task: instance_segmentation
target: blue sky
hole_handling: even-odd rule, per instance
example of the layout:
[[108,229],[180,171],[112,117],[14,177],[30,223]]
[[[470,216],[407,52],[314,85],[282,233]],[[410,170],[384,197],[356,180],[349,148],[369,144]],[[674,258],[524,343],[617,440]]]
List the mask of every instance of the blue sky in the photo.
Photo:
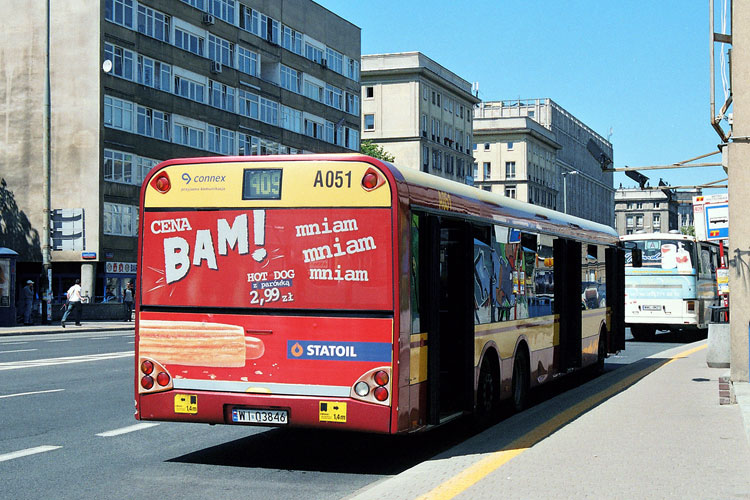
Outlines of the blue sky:
[[[479,81],[479,97],[484,100],[523,99],[549,97],[605,138],[612,129],[615,167],[671,164],[714,151],[720,139],[710,124],[709,8],[707,0],[612,1],[572,0],[563,2],[554,0],[402,1],[317,0],[321,5],[362,28],[362,54],[420,51],[469,82]],[[643,171],[655,185],[661,177],[672,186],[710,182],[726,177],[721,167]],[[615,176],[615,185],[636,185],[620,172]],[[704,161],[721,161],[718,155]],[[724,191],[710,190],[707,195]]]

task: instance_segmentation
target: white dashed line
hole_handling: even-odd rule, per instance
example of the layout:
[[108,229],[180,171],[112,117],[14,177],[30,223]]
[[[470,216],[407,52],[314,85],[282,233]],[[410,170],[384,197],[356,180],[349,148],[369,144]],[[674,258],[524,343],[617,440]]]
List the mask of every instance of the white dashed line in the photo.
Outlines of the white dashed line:
[[37,447],[0,455],[0,462],[6,461],[14,459],[55,450],[62,448],[61,446],[56,446],[46,445]]
[[4,362],[0,363],[0,371],[27,368],[49,366],[87,362],[128,357],[135,355],[132,351],[125,351],[119,352],[79,356],[52,358],[10,362]]
[[20,393],[5,395],[0,395],[0,399],[13,397],[31,395],[51,393],[60,392],[64,391],[64,389],[56,389],[54,390],[35,391],[33,392]]
[[141,430],[159,425],[158,423],[140,423],[134,425],[122,428],[104,432],[95,435],[105,437],[111,437],[133,432]]
[[0,354],[7,353],[29,352],[37,351],[37,349],[20,349],[18,350],[0,351]]

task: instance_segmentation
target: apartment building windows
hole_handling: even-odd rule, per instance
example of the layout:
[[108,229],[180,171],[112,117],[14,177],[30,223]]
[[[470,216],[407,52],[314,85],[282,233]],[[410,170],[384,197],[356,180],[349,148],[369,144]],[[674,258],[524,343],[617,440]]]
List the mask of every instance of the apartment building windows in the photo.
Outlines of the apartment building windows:
[[137,58],[137,69],[138,83],[167,92],[171,92],[171,66],[165,63],[140,55]]
[[238,113],[244,116],[255,119],[259,119],[259,96],[255,94],[239,89],[238,92]]
[[105,19],[116,24],[132,29],[133,27],[133,0],[105,0]]
[[131,51],[105,42],[105,59],[112,61],[113,65],[111,73],[121,78],[133,81],[133,73],[134,53]]
[[296,93],[301,93],[301,76],[300,72],[282,64],[280,67],[280,77],[281,87]]
[[516,176],[516,166],[514,161],[508,161],[510,162],[505,162],[505,175],[506,179],[514,179]]
[[206,0],[209,13],[217,17],[230,24],[234,24],[235,0]]
[[205,50],[204,46],[205,42],[204,38],[198,36],[183,30],[179,28],[175,28],[175,38],[174,45],[179,48],[186,50],[202,57],[204,56]]
[[359,102],[359,96],[348,92],[346,92],[346,112],[354,115],[359,116],[360,111]]
[[322,49],[311,44],[306,42],[305,47],[305,57],[311,60],[320,64],[322,63],[323,55],[323,51]]
[[506,186],[504,191],[504,195],[507,197],[516,199],[516,186]]
[[217,108],[225,110],[225,111],[234,112],[234,101],[235,89],[232,87],[209,79],[209,104]]
[[635,225],[637,229],[642,229],[643,227],[644,218],[642,214],[638,214],[640,215],[635,215]]
[[260,148],[260,140],[259,138],[242,133],[238,133],[238,155],[258,155]]
[[479,163],[475,162],[473,164],[473,178],[476,179],[477,179],[479,174],[479,169],[478,164]]
[[233,67],[234,55],[234,44],[228,41],[210,34],[208,36],[208,58],[229,67]]
[[234,154],[234,143],[235,133],[232,131],[211,125],[208,125],[208,149],[213,152],[220,154],[227,155]]
[[491,162],[483,162],[483,170],[484,180],[486,180],[490,179],[491,175]]
[[425,172],[429,172],[429,147],[427,146],[423,146],[422,149],[422,171]]
[[168,43],[170,30],[169,22],[170,17],[160,12],[142,5],[138,5],[137,30],[141,33],[154,38]]
[[484,143],[484,151],[490,151],[491,147],[491,144],[489,143]]
[[175,84],[174,91],[175,94],[200,103],[205,103],[206,88],[204,84],[193,81],[181,76],[175,76],[174,79]]
[[508,142],[507,145],[507,149],[508,151],[512,151],[514,148],[514,142]]
[[103,233],[109,235],[115,235],[133,237],[137,237],[138,221],[138,207],[131,205],[103,202]]
[[303,129],[302,112],[284,105],[281,105],[281,127],[287,130],[298,133],[303,133]]
[[340,53],[330,48],[326,48],[326,63],[329,68],[338,73],[344,75],[343,66],[343,55]]
[[440,121],[435,118],[432,118],[432,132],[431,137],[433,141],[438,142],[440,141]]
[[634,226],[634,216],[632,215],[627,215],[626,218],[626,227],[629,228],[633,228]]
[[302,46],[302,34],[287,26],[282,25],[282,41],[281,45],[288,50],[295,53],[299,55],[303,55]]
[[306,79],[304,81],[304,95],[309,98],[319,102],[324,102],[324,89],[322,85],[320,85],[313,81]]
[[169,141],[170,117],[168,113],[141,106],[137,106],[137,122],[136,133],[156,139]]
[[240,28],[241,28],[260,37],[261,36],[260,27],[260,13],[244,5],[240,4]]
[[129,132],[133,132],[133,103],[109,96],[104,96],[104,125],[113,128]]
[[366,86],[365,89],[365,98],[369,99],[374,98],[374,87],[372,86]]
[[270,42],[276,44],[280,44],[280,25],[279,21],[277,21],[263,14],[260,14],[260,36]]
[[279,105],[277,102],[261,97],[260,98],[260,120],[265,123],[278,126],[278,115]]
[[428,118],[427,114],[422,114],[421,117],[421,135],[426,138],[428,133]]
[[343,110],[343,91],[335,86],[326,83],[325,94],[325,104],[332,107],[336,109]]
[[364,117],[364,129],[367,130],[374,130],[375,128],[375,123],[374,114],[365,114]]
[[104,149],[104,179],[107,181],[133,184],[133,169],[134,163],[132,154],[112,150]]
[[304,118],[305,132],[306,135],[318,139],[323,139],[324,129],[324,124],[311,119],[312,118]]
[[660,214],[653,214],[652,217],[652,223],[654,231],[660,230],[661,228],[661,221]]
[[360,65],[359,61],[347,57],[347,71],[345,76],[354,81],[358,82],[360,78]]
[[204,130],[186,125],[175,123],[173,129],[173,142],[179,144],[197,149],[205,149],[204,134]]

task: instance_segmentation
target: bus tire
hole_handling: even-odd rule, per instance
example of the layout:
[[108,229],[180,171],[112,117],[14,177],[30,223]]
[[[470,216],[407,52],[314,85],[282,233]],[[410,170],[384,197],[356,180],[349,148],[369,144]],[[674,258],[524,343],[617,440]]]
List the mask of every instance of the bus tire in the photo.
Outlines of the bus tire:
[[528,356],[525,350],[521,347],[514,358],[512,380],[512,387],[511,402],[512,408],[515,412],[519,412],[525,409],[528,403],[528,399],[530,371]]
[[652,326],[648,325],[632,325],[631,328],[631,333],[635,341],[652,341],[655,336],[656,328]]
[[607,356],[607,351],[608,351],[606,343],[607,339],[607,332],[606,328],[602,327],[599,337],[598,344],[598,354],[597,361],[595,367],[596,374],[600,374],[604,373],[605,363]]
[[499,377],[499,371],[497,365],[491,361],[490,356],[491,350],[485,356],[480,369],[477,387],[477,396],[476,417],[480,425],[487,425],[494,421],[499,415],[500,404]]

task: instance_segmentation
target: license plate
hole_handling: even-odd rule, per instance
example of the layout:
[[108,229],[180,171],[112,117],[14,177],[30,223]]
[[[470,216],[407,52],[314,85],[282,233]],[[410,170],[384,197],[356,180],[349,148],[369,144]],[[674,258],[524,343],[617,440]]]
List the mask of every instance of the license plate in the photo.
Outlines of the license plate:
[[284,425],[288,424],[288,410],[246,409],[236,408],[232,410],[232,421],[238,423],[262,424],[275,425]]
[[654,311],[652,312],[660,311],[662,310],[662,306],[660,305],[643,305],[642,308],[645,311]]

